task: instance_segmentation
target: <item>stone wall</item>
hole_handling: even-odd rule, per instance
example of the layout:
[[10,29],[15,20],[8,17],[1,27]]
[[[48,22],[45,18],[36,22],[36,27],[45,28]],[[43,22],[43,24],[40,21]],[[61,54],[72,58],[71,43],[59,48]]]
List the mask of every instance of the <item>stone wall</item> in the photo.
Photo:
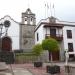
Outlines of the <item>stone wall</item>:
[[35,35],[34,30],[35,26],[33,25],[24,25],[23,23],[22,27],[21,34],[20,38],[21,36],[20,41],[20,48],[26,51],[26,52],[30,52],[30,51],[34,45],[35,43]]

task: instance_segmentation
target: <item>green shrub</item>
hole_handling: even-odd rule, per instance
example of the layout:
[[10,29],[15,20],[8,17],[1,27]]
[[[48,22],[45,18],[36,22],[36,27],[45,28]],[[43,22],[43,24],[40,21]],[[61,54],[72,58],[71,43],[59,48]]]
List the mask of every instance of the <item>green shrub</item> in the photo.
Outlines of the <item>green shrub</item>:
[[15,61],[16,59],[17,63],[21,63],[30,62],[36,61],[38,58],[38,56],[36,54],[32,53],[16,53],[15,56]]
[[43,51],[42,46],[41,44],[37,44],[33,47],[33,51],[32,52],[37,55],[40,55],[42,52]]

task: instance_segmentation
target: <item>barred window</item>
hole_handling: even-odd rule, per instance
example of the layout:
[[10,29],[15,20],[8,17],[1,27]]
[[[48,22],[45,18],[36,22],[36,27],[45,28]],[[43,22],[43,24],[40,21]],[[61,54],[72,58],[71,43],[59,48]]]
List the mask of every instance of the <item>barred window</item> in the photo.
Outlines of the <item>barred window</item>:
[[68,43],[68,51],[71,52],[73,51],[73,43]]
[[72,31],[71,30],[67,30],[67,38],[72,38]]

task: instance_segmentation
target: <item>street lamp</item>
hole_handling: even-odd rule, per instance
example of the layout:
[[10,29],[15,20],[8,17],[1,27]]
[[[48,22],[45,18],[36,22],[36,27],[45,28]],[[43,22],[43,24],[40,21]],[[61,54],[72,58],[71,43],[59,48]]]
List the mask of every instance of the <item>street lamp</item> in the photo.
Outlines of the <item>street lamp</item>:
[[[5,37],[7,34],[7,32],[10,25],[10,21],[9,20],[5,20],[3,24],[2,22],[0,25],[0,52],[2,48],[2,38],[1,37],[3,36],[1,35],[5,33]],[[5,32],[3,32],[3,27],[5,27]]]
[[2,35],[3,24],[1,22],[0,27],[0,39]]
[[1,22],[0,27],[0,50],[1,52],[2,44],[2,38],[1,37],[3,33],[2,34],[3,24]]
[[7,32],[10,25],[10,21],[6,20],[4,23],[4,25],[6,30],[6,34],[7,36]]
[[[6,33],[5,34],[5,36],[7,36],[7,32],[10,25],[11,24],[9,20],[5,20],[3,24],[2,22],[0,25],[0,51],[2,51],[2,34]],[[3,66],[1,67],[0,68],[0,70],[5,70],[6,69],[6,65],[4,66],[5,65],[0,63],[0,66]],[[10,65],[12,71],[12,75],[14,75],[11,64]],[[3,27],[5,27],[5,31],[3,33]]]

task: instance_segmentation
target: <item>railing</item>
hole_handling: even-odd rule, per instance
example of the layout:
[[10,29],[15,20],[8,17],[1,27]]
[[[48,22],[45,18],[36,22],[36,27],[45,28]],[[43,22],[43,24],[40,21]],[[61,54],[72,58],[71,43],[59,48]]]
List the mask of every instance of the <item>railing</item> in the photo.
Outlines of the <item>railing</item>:
[[20,64],[27,63],[32,63],[37,61],[41,61],[41,57],[34,54],[29,53],[31,54],[27,53],[16,53],[15,56],[15,63],[20,63],[18,64],[22,63]]
[[[35,54],[32,53],[19,52],[19,53],[18,52],[0,52],[0,62],[5,62],[6,64],[23,64],[23,63],[32,63],[37,61],[47,62],[49,60],[44,58],[45,57],[44,55],[42,56],[42,55],[39,55],[39,56]],[[44,56],[44,57],[43,56]]]
[[50,35],[52,34],[47,34],[46,33],[45,38],[47,38],[51,37],[59,41],[63,40],[63,35],[62,34]]

